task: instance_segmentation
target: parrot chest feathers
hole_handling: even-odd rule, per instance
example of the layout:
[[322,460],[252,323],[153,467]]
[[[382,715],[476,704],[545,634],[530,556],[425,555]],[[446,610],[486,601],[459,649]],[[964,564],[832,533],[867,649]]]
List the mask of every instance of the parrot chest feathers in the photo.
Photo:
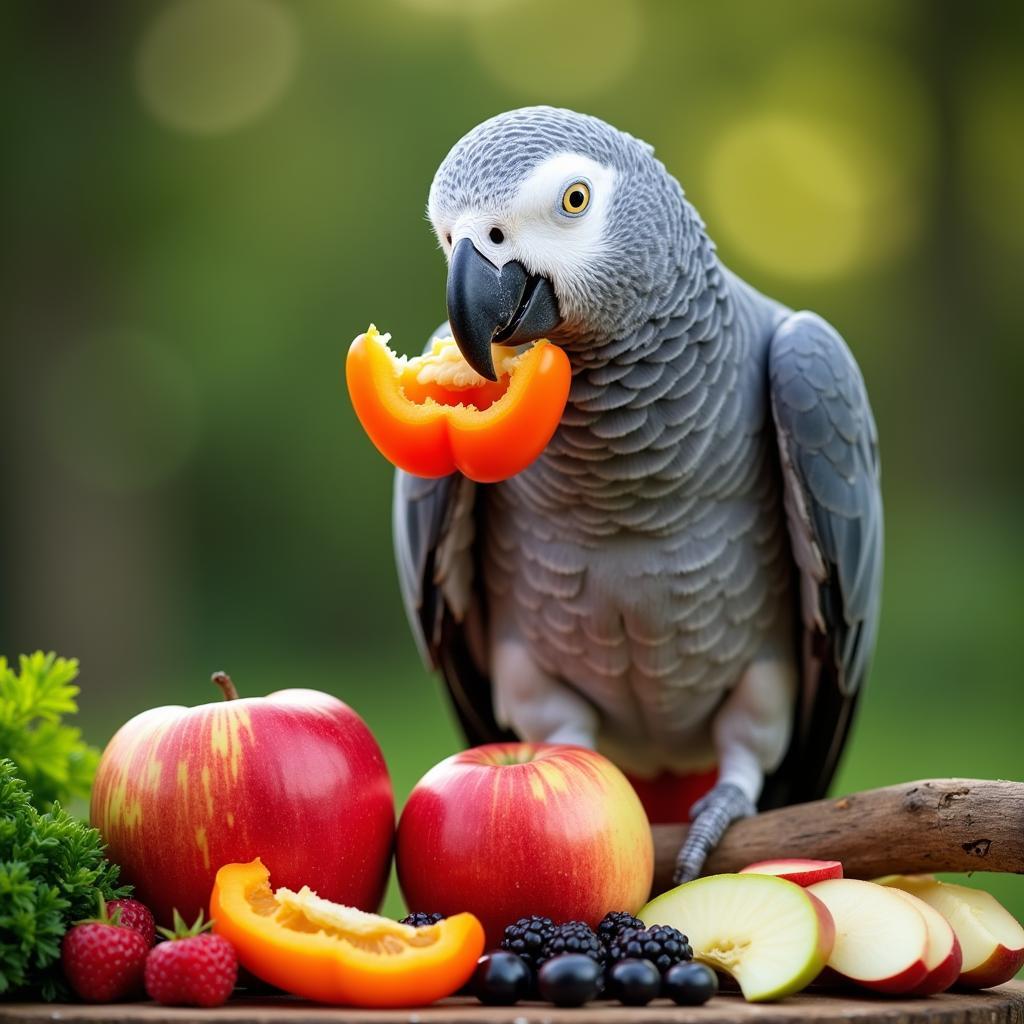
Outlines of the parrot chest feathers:
[[[791,572],[779,481],[765,399],[765,340],[750,329],[752,318],[730,316],[728,324],[717,323],[713,337],[674,336],[669,322],[640,342],[649,357],[578,372],[561,428],[548,451],[526,472],[486,491],[482,561],[489,609],[523,641],[541,668],[572,686],[599,710],[605,750],[620,750],[620,764],[634,763],[642,751],[678,767],[700,767],[710,755],[708,723],[723,697],[778,628],[780,607],[786,607]],[[678,766],[680,755],[699,762]]]
[[751,493],[767,459],[774,459],[766,397],[767,316],[753,309],[746,293],[736,298],[717,274],[697,297],[683,299],[674,315],[661,315],[646,322],[633,336],[572,354],[575,365],[570,395],[559,429],[540,458],[527,470],[496,487],[504,502],[550,523],[550,529],[596,544],[620,532],[670,538],[708,531],[712,505]]
[[708,537],[695,530],[659,539],[623,534],[605,538],[599,546],[576,544],[570,538],[517,523],[514,510],[502,511],[485,531],[484,573],[493,620],[523,643],[542,670],[563,681],[587,699],[600,713],[602,750],[613,751],[619,763],[638,771],[657,766],[691,769],[706,767],[710,756],[709,722],[724,693],[733,687],[752,660],[768,646],[785,618],[791,582],[781,519],[760,520],[754,495],[711,506],[705,526],[717,526]]

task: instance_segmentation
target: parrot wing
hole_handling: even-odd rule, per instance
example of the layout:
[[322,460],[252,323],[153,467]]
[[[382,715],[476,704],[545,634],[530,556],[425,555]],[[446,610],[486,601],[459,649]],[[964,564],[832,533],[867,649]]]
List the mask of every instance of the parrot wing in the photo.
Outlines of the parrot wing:
[[[400,588],[407,615],[420,653],[429,668],[440,670],[448,687],[457,716],[469,742],[474,745],[513,737],[494,720],[490,683],[485,667],[485,602],[476,565],[475,544],[477,525],[478,486],[458,473],[435,479],[423,479],[398,470],[395,476],[393,503],[393,538]],[[428,341],[451,334],[447,323],[443,323]]]
[[767,781],[761,803],[762,808],[820,798],[828,789],[850,725],[854,707],[874,650],[881,597],[883,522],[877,433],[861,372],[840,335],[817,315],[801,311],[784,319],[771,340],[768,359],[769,386],[782,470],[785,509],[794,560],[799,571],[802,636],[802,679],[792,741],[783,763]]

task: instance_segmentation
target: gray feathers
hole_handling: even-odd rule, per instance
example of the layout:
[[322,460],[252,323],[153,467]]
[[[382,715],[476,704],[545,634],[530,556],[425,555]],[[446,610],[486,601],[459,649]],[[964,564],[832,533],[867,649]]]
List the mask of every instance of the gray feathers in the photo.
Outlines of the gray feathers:
[[779,326],[770,347],[769,378],[785,482],[789,523],[795,556],[801,570],[805,627],[831,635],[843,693],[854,693],[865,675],[876,634],[882,571],[882,515],[876,430],[861,375],[846,345],[831,326],[811,312],[793,314]]
[[654,156],[652,147],[594,117],[556,108],[540,106],[505,112],[479,124],[458,141],[438,168],[431,189],[431,205],[453,214],[484,201],[496,208],[508,203],[522,181],[533,167],[552,154],[567,151],[583,153],[601,163],[632,172],[645,160]]
[[552,153],[576,150],[619,170],[608,249],[578,286],[588,305],[556,337],[574,364],[571,394],[559,431],[535,465],[505,483],[483,487],[397,476],[394,511],[396,555],[403,595],[422,650],[444,674],[471,742],[499,738],[488,679],[490,649],[497,637],[513,632],[526,641],[537,664],[591,703],[601,718],[600,746],[624,766],[640,773],[705,764],[712,755],[707,722],[754,657],[777,656],[801,661],[801,693],[791,751],[764,791],[763,806],[822,794],[829,782],[875,642],[881,582],[882,517],[875,429],[861,376],[840,336],[816,315],[790,313],[724,270],[698,216],[648,146],[592,118],[548,108],[534,108],[494,117],[456,144],[438,171],[431,193],[431,208],[456,214],[461,205],[506,206],[533,165]]
[[577,339],[629,342],[632,334],[656,311],[678,310],[680,295],[666,294],[664,289],[701,289],[702,281],[690,273],[709,260],[702,222],[684,197],[682,188],[654,155],[652,147],[593,117],[551,107],[531,107],[504,113],[480,124],[455,144],[438,169],[430,190],[429,207],[435,225],[455,219],[464,208],[487,209],[499,217],[509,215],[519,186],[537,164],[556,153],[580,153],[616,170],[623,185],[615,190],[606,238],[607,250],[589,264],[586,277],[572,280],[558,299],[567,319],[556,339],[573,351]]

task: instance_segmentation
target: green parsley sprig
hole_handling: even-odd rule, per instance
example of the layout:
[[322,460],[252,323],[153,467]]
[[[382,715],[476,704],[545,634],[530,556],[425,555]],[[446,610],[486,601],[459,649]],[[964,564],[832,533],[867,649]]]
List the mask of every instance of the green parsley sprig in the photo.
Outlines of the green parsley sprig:
[[36,651],[33,655],[21,655],[17,674],[4,657],[0,657],[0,752],[14,762],[19,776],[28,784],[34,804],[42,811],[58,800],[65,804],[77,797],[87,797],[99,758],[99,751],[84,741],[78,728],[62,723],[61,715],[76,713],[79,688],[72,684],[78,674],[78,661]]
[[129,894],[129,887],[117,885],[119,868],[106,860],[100,834],[57,806],[42,814],[33,806],[27,786],[17,775],[13,762],[0,758],[0,996],[16,992],[52,999],[66,993],[59,965],[61,939],[71,923],[94,914],[99,894],[108,900]]

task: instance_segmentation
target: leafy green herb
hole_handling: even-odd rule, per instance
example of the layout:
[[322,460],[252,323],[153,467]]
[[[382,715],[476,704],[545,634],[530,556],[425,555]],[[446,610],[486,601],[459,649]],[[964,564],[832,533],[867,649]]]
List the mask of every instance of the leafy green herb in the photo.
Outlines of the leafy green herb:
[[5,658],[0,657],[0,751],[15,763],[19,776],[29,785],[33,802],[43,811],[56,801],[66,803],[76,797],[87,797],[99,758],[99,751],[83,742],[80,729],[61,723],[61,715],[76,713],[79,688],[72,683],[78,674],[78,662],[38,651],[20,658],[20,671],[16,674]]
[[61,937],[72,923],[95,913],[98,893],[108,900],[126,895],[130,887],[117,885],[119,868],[106,860],[99,834],[57,806],[42,814],[33,806],[27,786],[17,775],[14,763],[0,758],[0,996],[18,991],[51,999],[66,993],[59,965]]

